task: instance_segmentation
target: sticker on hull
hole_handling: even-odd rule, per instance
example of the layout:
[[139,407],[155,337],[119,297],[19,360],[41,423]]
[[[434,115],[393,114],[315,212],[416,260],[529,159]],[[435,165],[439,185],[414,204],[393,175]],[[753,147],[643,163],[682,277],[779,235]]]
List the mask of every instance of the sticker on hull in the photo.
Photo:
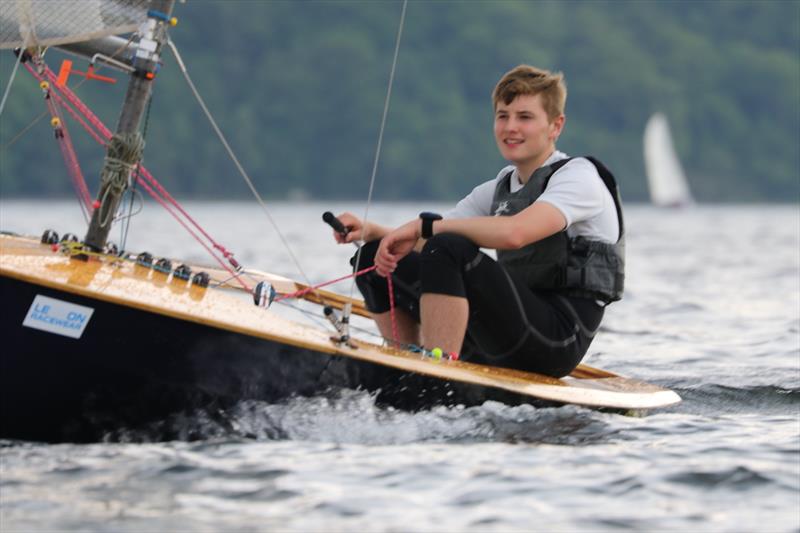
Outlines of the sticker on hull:
[[41,295],[36,295],[23,322],[23,326],[76,339],[81,337],[94,311],[94,308],[87,307]]

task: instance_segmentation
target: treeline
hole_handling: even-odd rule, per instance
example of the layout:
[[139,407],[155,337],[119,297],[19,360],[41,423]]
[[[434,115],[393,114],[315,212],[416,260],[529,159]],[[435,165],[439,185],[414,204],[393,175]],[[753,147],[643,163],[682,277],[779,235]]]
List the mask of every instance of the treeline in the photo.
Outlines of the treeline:
[[[567,126],[558,147],[570,154],[596,154],[617,172],[625,199],[646,200],[641,138],[649,115],[661,110],[670,118],[675,144],[699,201],[799,201],[800,191],[800,3],[795,1],[491,1],[409,1],[375,191],[378,200],[455,199],[494,174],[502,164],[493,142],[490,94],[496,80],[513,65],[528,63],[564,72],[568,83]],[[295,197],[354,199],[366,198],[402,5],[399,1],[191,1],[175,7],[180,22],[171,32],[192,78],[260,192],[268,199]],[[207,122],[168,51],[147,118],[145,163],[173,193],[186,197],[244,197],[250,193]],[[20,70],[0,122],[0,192],[3,196],[68,195],[71,187],[46,117],[24,131],[45,109],[39,89],[28,74]],[[125,90],[125,76],[116,73],[119,83],[84,82],[77,91],[114,129]],[[74,122],[69,123],[88,182],[94,191],[103,155]],[[5,49],[0,56],[0,82],[5,88],[15,57]],[[46,57],[55,71],[64,56],[51,49]]]

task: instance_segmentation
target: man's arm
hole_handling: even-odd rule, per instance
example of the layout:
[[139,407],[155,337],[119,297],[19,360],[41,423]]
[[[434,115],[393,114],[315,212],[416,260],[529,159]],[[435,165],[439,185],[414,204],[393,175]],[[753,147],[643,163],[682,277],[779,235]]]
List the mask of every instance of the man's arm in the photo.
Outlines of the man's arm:
[[[536,202],[515,216],[483,217],[476,217],[461,219],[444,219],[433,222],[433,233],[455,233],[468,238],[481,247],[499,249],[515,249],[548,237],[566,227],[566,220],[561,212],[555,207],[545,202]],[[375,262],[378,273],[385,276],[395,270],[399,261],[421,242],[421,220],[415,219],[401,226],[385,235],[376,253]]]
[[459,219],[444,219],[433,223],[433,233],[455,233],[468,238],[480,247],[498,249],[517,249],[550,236],[566,228],[566,219],[560,210],[546,202],[535,202],[530,206],[514,216],[478,217]]

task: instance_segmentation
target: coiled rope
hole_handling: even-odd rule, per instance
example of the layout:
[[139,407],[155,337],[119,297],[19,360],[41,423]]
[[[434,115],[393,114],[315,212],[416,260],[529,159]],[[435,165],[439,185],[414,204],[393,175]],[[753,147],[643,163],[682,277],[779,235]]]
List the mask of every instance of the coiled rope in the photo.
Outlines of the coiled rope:
[[105,201],[110,195],[121,196],[128,186],[128,181],[133,174],[135,168],[141,160],[145,144],[142,135],[138,132],[122,133],[116,133],[110,138],[107,144],[107,152],[105,158],[105,162],[101,176],[101,188],[103,195],[100,199],[100,224],[103,228],[110,223],[114,214],[109,208],[110,204]]

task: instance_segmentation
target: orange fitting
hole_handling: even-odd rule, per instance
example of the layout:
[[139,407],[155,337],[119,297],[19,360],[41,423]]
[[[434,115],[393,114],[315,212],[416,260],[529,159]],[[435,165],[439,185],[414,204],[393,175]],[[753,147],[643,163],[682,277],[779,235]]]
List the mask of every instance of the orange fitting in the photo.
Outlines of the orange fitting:
[[67,82],[72,69],[72,61],[68,59],[64,59],[62,63],[57,79],[56,84],[61,87],[65,86]]

